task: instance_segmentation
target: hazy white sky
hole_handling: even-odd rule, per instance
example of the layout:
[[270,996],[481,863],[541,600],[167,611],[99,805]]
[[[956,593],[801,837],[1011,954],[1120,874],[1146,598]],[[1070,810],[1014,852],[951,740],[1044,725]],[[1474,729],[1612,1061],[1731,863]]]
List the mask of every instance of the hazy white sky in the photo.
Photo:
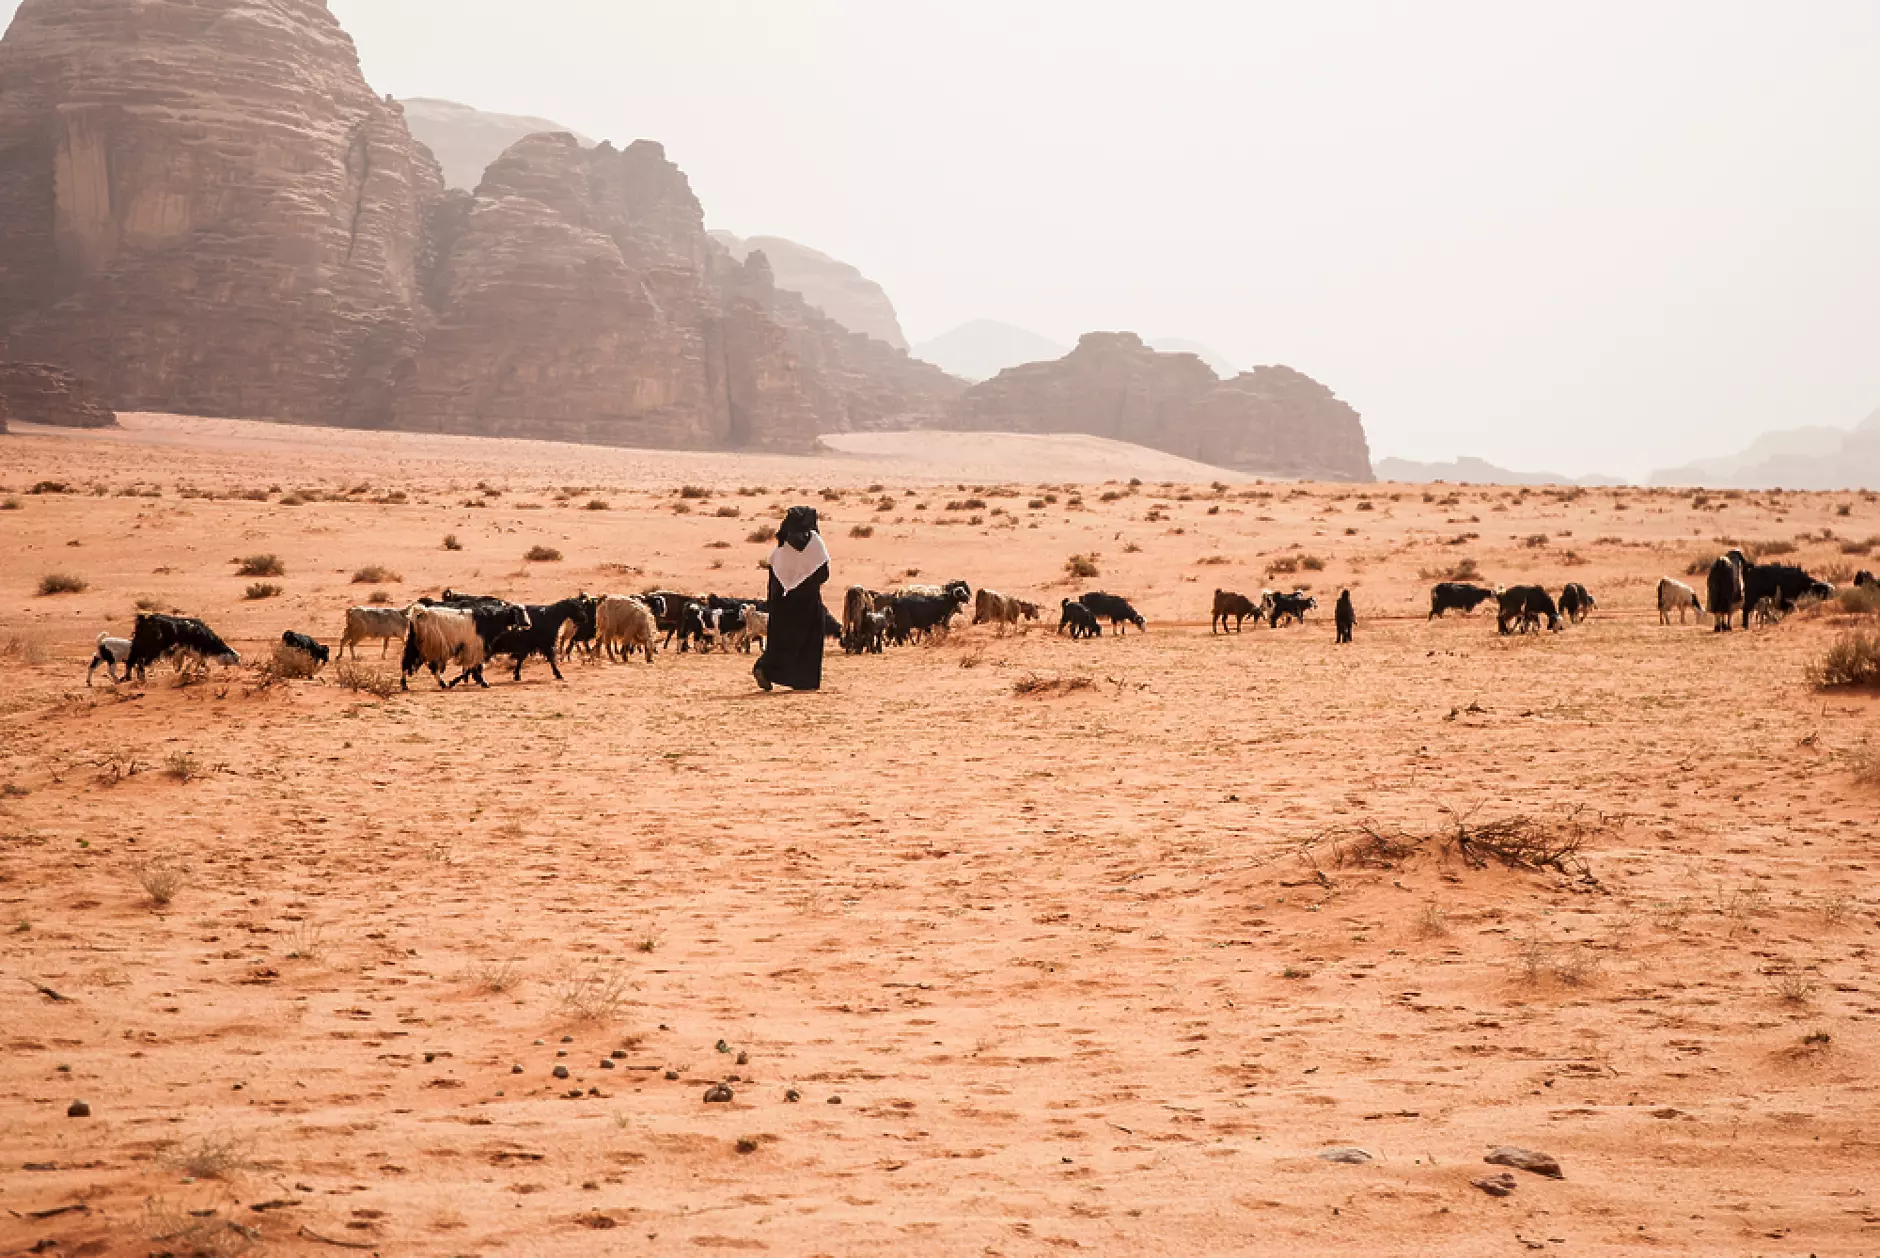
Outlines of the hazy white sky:
[[1518,467],[1631,472],[1733,447],[1768,427],[1855,422],[1880,404],[1880,6],[1865,0],[1529,3],[985,0],[332,0],[377,90],[552,117],[598,139],[658,138],[690,176],[714,228],[788,236],[852,262],[887,287],[914,341],[978,316],[1008,321],[1067,342],[1084,330],[1122,328],[1207,342],[1241,363],[1285,362],[1318,377],[1364,413],[1375,453],[1434,458],[1466,452]]

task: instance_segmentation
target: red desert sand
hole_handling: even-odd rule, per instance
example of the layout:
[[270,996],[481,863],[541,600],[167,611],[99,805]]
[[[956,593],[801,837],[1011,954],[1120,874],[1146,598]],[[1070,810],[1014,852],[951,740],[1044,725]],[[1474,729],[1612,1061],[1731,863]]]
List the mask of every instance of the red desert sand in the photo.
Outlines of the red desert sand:
[[[1738,542],[1844,582],[1880,542],[1876,495],[1254,483],[1113,443],[941,436],[847,439],[821,458],[657,453],[127,415],[123,433],[24,431],[0,446],[0,1251],[67,1254],[793,1254],[1870,1254],[1880,1250],[1876,699],[1811,683],[1809,663],[1874,617],[1836,599],[1744,633],[1659,621],[1654,585]],[[817,506],[836,563],[828,591],[960,578],[1045,605],[1048,621],[1018,633],[960,623],[942,642],[829,660],[820,694],[759,693],[744,655],[662,652],[654,663],[491,666],[491,689],[397,688],[376,642],[307,680],[271,676],[272,645],[287,628],[336,644],[347,606],[457,588],[529,601],[658,587],[759,596],[769,542],[751,539],[797,501]],[[203,616],[245,659],[185,686],[165,663],[142,685],[83,684],[98,633],[128,634],[138,607]],[[1472,561],[1487,584],[1584,582],[1600,606],[1566,632],[1498,637],[1491,610],[1426,621],[1428,586]],[[1303,587],[1320,601],[1303,626],[1210,634],[1212,591]],[[1094,588],[1131,597],[1149,629],[1075,643],[1054,633],[1058,601]],[[1348,586],[1359,613],[1355,645],[1334,647],[1330,607]],[[281,572],[257,582],[237,561],[270,554]]]

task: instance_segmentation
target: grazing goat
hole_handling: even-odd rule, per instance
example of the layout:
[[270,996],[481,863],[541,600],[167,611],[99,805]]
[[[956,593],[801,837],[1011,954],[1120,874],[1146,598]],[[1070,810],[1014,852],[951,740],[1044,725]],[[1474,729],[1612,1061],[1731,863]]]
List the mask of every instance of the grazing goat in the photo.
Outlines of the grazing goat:
[[845,641],[860,634],[863,626],[863,617],[876,609],[876,602],[872,593],[860,585],[852,585],[845,592],[842,622],[843,636]]
[[1317,608],[1316,599],[1307,595],[1302,590],[1289,593],[1274,593],[1268,620],[1269,628],[1277,628],[1281,619],[1289,617],[1297,623],[1302,624],[1306,613]]
[[558,666],[559,648],[564,626],[579,622],[584,612],[591,616],[597,601],[584,593],[547,605],[523,605],[528,618],[524,626],[504,629],[488,644],[488,655],[505,656],[514,661],[513,680],[520,682],[524,662],[538,654],[546,659],[556,680],[564,680]]
[[1258,622],[1261,613],[1256,605],[1244,595],[1216,588],[1213,598],[1211,622],[1211,633],[1227,631],[1227,621],[1230,616],[1234,619],[1234,632],[1241,632],[1245,618],[1252,617]]
[[1120,635],[1125,632],[1123,625],[1133,624],[1141,631],[1146,631],[1146,621],[1124,598],[1101,592],[1091,592],[1083,595],[1078,601],[1088,608],[1095,617],[1108,619]]
[[650,605],[654,600],[665,601],[657,595],[640,598],[609,595],[599,600],[595,616],[597,644],[608,660],[618,658],[621,663],[628,662],[636,650],[643,652],[649,665],[654,661],[659,613]]
[[204,668],[210,661],[230,666],[240,664],[240,656],[200,619],[143,612],[136,617],[130,648],[125,661],[125,674],[127,679],[133,671],[140,682],[147,680],[147,666],[164,658],[174,659],[180,668],[190,664]]
[[1560,631],[1562,624],[1557,605],[1552,597],[1541,586],[1515,586],[1502,591],[1498,598],[1497,628],[1500,634],[1509,635],[1517,624],[1523,634],[1539,626],[1540,617],[1545,616],[1549,631]]
[[[409,678],[421,667],[428,667],[442,688],[449,689],[468,678],[487,689],[482,670],[491,644],[507,631],[529,628],[530,620],[526,608],[495,599],[454,596],[447,589],[446,596],[463,605],[453,606],[421,600],[406,609],[410,625],[402,664],[401,689],[409,689]],[[463,670],[447,684],[443,677],[444,668],[454,662]]]
[[865,612],[856,635],[857,651],[864,653],[882,654],[891,618],[891,611]]
[[891,597],[888,604],[893,613],[893,634],[898,642],[916,638],[930,638],[938,633],[943,635],[950,629],[952,618],[962,612],[965,601],[943,593],[939,595],[902,594]]
[[1733,551],[1714,560],[1707,575],[1706,597],[1713,620],[1713,632],[1730,632],[1732,628],[1732,617],[1738,606],[1743,605],[1745,592],[1744,569],[1746,562],[1740,551]]
[[1665,576],[1659,582],[1657,588],[1657,604],[1661,625],[1669,625],[1672,611],[1677,613],[1679,624],[1686,623],[1686,613],[1693,610],[1700,616],[1704,613],[1703,605],[1695,591],[1689,585]]
[[1426,620],[1443,616],[1449,610],[1458,610],[1471,614],[1481,603],[1497,596],[1495,591],[1469,583],[1441,582],[1432,587],[1429,613]]
[[1748,628],[1751,613],[1764,601],[1771,601],[1778,612],[1786,613],[1804,599],[1825,599],[1834,596],[1834,586],[1813,577],[1802,568],[1789,565],[1748,563],[1743,568],[1743,627]]
[[127,664],[132,644],[129,639],[113,637],[106,633],[102,633],[98,636],[95,653],[87,670],[86,686],[91,687],[95,669],[101,665],[106,667],[110,681],[114,686],[119,682],[118,667]]
[[1342,590],[1335,606],[1336,643],[1341,644],[1349,644],[1353,642],[1353,632],[1356,622],[1356,617],[1349,590]]
[[1064,599],[1061,603],[1061,619],[1058,631],[1061,635],[1068,626],[1072,640],[1086,637],[1100,637],[1102,633],[1101,626],[1092,610],[1085,603]]
[[385,656],[391,640],[404,640],[408,631],[408,620],[404,610],[390,607],[360,606],[347,609],[344,630],[337,649],[342,656],[350,646],[354,659],[357,659],[357,643],[376,638],[382,640],[381,658]]
[[1853,580],[1854,589],[1880,585],[1880,581],[1871,571],[1863,569],[1857,572]]
[[283,646],[307,655],[316,665],[324,666],[330,662],[330,650],[309,635],[289,630],[284,632],[281,639]]
[[768,613],[758,610],[754,605],[742,609],[742,626],[732,637],[732,643],[742,652],[748,654],[754,645],[761,654],[767,635]]
[[[973,593],[968,583],[962,580],[954,580],[939,586],[926,584],[905,586],[894,591],[889,598],[911,596],[952,599],[962,610],[973,601]],[[876,596],[878,602],[881,596]]]
[[1576,582],[1566,584],[1558,602],[1559,610],[1571,623],[1576,624],[1583,622],[1589,612],[1596,607],[1596,602],[1584,585]]
[[1019,624],[1023,619],[1038,620],[1041,611],[1036,604],[1002,594],[982,587],[975,597],[973,624],[991,623],[1003,626]]

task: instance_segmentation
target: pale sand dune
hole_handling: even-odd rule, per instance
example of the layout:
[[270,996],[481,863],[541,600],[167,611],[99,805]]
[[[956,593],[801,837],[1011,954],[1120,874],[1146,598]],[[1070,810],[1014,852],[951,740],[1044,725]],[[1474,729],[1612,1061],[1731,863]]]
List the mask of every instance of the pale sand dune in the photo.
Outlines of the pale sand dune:
[[[1802,670],[1849,621],[1823,613],[1731,636],[1656,624],[1651,583],[1733,538],[1812,537],[1795,558],[1818,568],[1847,560],[1822,534],[1880,535],[1880,503],[1845,494],[1719,497],[1304,486],[992,494],[972,509],[952,484],[817,461],[658,454],[132,418],[126,434],[0,437],[0,692],[0,1252],[238,1253],[333,1255],[333,1240],[389,1255],[808,1254],[1869,1254],[1880,1248],[1873,1131],[1880,1055],[1873,698],[1809,690]],[[761,589],[753,527],[798,497],[822,507],[841,586],[957,576],[1056,606],[1066,555],[1097,552],[1101,587],[1136,597],[1150,632],[1086,642],[965,627],[943,645],[831,660],[819,695],[759,695],[742,656],[661,654],[653,666],[580,663],[444,693],[425,678],[384,703],[325,679],[265,687],[246,669],[178,690],[166,665],[141,689],[82,686],[94,634],[128,629],[134,599],[202,614],[254,660],[289,626],[334,640],[361,565],[385,564],[398,601],[447,585],[542,601],[579,589]],[[1585,581],[1602,602],[1591,623],[1562,634],[1500,640],[1486,615],[1425,623],[1425,576],[1468,556],[1493,580]],[[1445,806],[1484,822],[1582,812],[1591,882],[1471,861],[1437,842],[1391,858],[1356,827],[1454,834]],[[1323,600],[1305,628],[1208,634],[1210,590],[1300,582]],[[1526,1175],[1499,1201],[1469,1184],[1502,1142],[1557,1155],[1565,1180]],[[296,506],[179,493],[370,481],[365,494]],[[230,559],[278,554],[283,595],[250,603]],[[1357,644],[1334,649],[1328,609],[1341,585],[1357,593]],[[186,871],[168,907],[150,905],[137,872],[153,862]],[[1067,695],[1015,695],[1030,674],[1092,683]],[[89,581],[82,594],[34,596],[53,570]],[[825,496],[801,488],[881,481],[882,491]],[[1375,1160],[1340,1166],[1315,1155],[1347,1144]],[[704,1104],[707,1086],[735,1076],[731,1104]],[[104,493],[27,494],[48,478]],[[533,544],[562,550],[560,563],[522,563]]]
[[548,442],[318,428],[244,421],[133,413],[120,416],[121,430],[97,432],[16,424],[19,435],[119,449],[213,454],[220,467],[274,476],[293,469],[300,475],[350,477],[369,475],[422,480],[491,474],[553,481],[653,486],[738,478],[817,487],[862,485],[886,476],[907,483],[1013,480],[1075,482],[1138,479],[1189,483],[1246,482],[1252,477],[1132,445],[1089,436],[929,432],[827,435],[823,440],[833,453],[811,456],[622,449]]

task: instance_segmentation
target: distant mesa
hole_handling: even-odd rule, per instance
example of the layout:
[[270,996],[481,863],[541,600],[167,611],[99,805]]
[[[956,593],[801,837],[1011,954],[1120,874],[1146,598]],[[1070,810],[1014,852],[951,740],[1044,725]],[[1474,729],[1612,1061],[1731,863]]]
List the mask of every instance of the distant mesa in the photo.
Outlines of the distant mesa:
[[513,144],[531,134],[566,132],[588,147],[594,142],[557,122],[542,118],[489,112],[448,100],[414,97],[400,101],[412,136],[427,147],[440,163],[446,187],[474,192],[488,167]]
[[1369,482],[1373,477],[1363,425],[1358,413],[1313,379],[1285,366],[1262,366],[1223,381],[1196,355],[1157,353],[1132,332],[1092,332],[1062,359],[1013,367],[965,391],[953,406],[953,426],[972,431],[1079,432],[1138,444],[1209,464],[1263,475]]
[[6,431],[4,422],[9,416],[18,422],[77,428],[117,427],[117,416],[98,400],[91,386],[70,372],[45,363],[0,362],[0,431]]
[[981,319],[970,322],[940,336],[915,345],[912,351],[915,356],[965,380],[984,381],[1009,368],[1029,363],[1061,358],[1069,351],[1069,347],[1027,330],[997,321]]
[[710,234],[741,262],[753,251],[762,252],[768,260],[777,287],[794,292],[844,328],[867,335],[899,350],[909,348],[893,305],[885,291],[855,267],[803,245],[774,235],[740,238],[728,232],[715,231]]
[[1186,353],[1197,356],[1222,378],[1231,378],[1241,370],[1228,356],[1201,343],[1181,338],[1153,338],[1147,343],[1158,352],[1171,354]]
[[1736,454],[1700,460],[1682,466],[1654,471],[1648,481],[1654,485],[1714,487],[1718,488],[1823,490],[1880,488],[1880,409],[1852,428],[1813,426],[1765,433]]
[[1618,486],[1628,483],[1623,478],[1594,474],[1578,478],[1550,472],[1525,473],[1503,468],[1478,458],[1463,456],[1448,462],[1423,462],[1391,457],[1378,458],[1374,465],[1378,480],[1387,482],[1510,485],[1550,485],[1596,487]]

